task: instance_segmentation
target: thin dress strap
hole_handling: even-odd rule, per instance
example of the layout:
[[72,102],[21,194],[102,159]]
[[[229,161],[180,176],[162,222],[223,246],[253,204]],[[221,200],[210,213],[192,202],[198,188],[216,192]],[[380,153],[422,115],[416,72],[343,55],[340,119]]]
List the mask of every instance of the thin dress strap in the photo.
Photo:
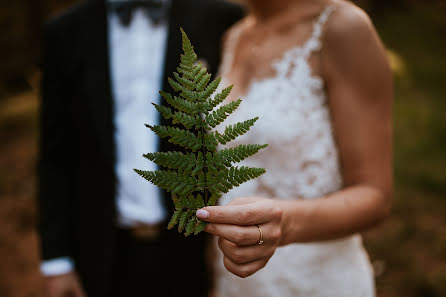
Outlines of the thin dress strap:
[[320,50],[322,46],[320,39],[322,34],[323,28],[328,19],[330,15],[334,10],[335,9],[334,5],[330,5],[325,8],[313,26],[313,31],[312,35],[303,46],[303,51],[305,56],[308,56],[314,51]]
[[[222,62],[219,69],[218,76],[224,77],[230,69],[233,63],[234,56],[234,52],[241,35],[243,24],[239,24],[238,26],[234,27],[228,36],[223,48],[222,57]],[[330,15],[333,11],[335,9],[333,5],[329,5],[322,12],[319,17],[314,24],[313,27],[312,35],[305,43],[301,48],[305,57],[309,56],[312,52],[320,49],[321,47],[320,37],[321,37],[323,27]]]

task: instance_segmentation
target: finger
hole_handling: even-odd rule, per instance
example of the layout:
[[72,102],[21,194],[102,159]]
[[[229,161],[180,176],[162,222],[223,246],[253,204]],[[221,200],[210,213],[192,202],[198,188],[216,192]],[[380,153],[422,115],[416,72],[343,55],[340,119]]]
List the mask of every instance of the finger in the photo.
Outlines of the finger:
[[224,257],[223,262],[226,269],[230,272],[242,278],[245,278],[252,275],[253,274],[264,267],[267,263],[269,259],[265,259],[259,260],[244,264],[237,264],[231,261],[228,257]]
[[78,281],[73,287],[72,291],[73,293],[72,295],[75,297],[86,297],[86,294],[83,289],[79,283]]
[[261,198],[253,196],[248,196],[250,197],[242,197],[235,199],[226,205],[242,205],[259,202],[259,200],[263,199],[265,198]]
[[206,207],[198,210],[196,214],[198,218],[202,219],[208,222],[217,223],[243,225],[252,225],[265,223],[271,220],[280,213],[281,216],[281,210],[271,203],[255,203],[240,205],[212,206]]
[[222,238],[219,238],[218,244],[220,248],[224,255],[230,259],[233,263],[240,264],[246,264],[255,261],[267,258],[267,259],[271,257],[274,252],[273,247],[256,245],[252,246],[242,246],[236,245]]
[[224,224],[209,223],[206,228],[205,231],[212,234],[225,239],[235,244],[240,245],[253,245],[258,243],[260,237],[259,232],[257,226],[244,226]]

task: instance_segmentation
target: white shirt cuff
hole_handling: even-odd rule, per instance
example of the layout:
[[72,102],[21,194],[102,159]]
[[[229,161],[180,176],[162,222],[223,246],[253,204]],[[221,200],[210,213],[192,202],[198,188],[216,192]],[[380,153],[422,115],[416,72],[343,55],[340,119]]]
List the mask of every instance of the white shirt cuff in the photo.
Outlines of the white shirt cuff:
[[62,257],[58,258],[47,260],[42,261],[40,267],[41,273],[45,276],[55,276],[59,275],[66,274],[74,270],[74,264],[73,260],[69,257]]

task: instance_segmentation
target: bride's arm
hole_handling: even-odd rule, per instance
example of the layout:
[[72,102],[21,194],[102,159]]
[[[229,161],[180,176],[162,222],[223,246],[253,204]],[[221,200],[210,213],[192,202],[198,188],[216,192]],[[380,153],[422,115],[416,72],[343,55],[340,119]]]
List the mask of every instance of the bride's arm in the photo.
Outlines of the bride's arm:
[[[197,216],[211,222],[205,230],[220,237],[219,245],[225,256],[224,262],[227,269],[237,275],[245,277],[264,267],[278,246],[299,242],[308,242],[328,240],[345,236],[358,232],[372,226],[387,216],[390,210],[392,185],[392,126],[391,122],[392,90],[391,72],[386,58],[385,51],[368,17],[361,11],[350,6],[346,9],[338,8],[327,24],[324,40],[324,47],[320,55],[321,68],[326,81],[333,126],[339,151],[344,183],[343,189],[320,199],[286,201],[255,198],[244,198],[236,200],[230,206],[216,207],[207,207],[197,212]],[[254,225],[260,225],[264,238],[264,245],[255,245],[259,239],[259,229]]]
[[358,232],[372,226],[387,216],[390,210],[392,186],[392,101],[393,94],[391,73],[386,57],[385,51],[369,19],[361,10],[344,9],[337,10],[327,25],[325,34],[324,47],[321,53],[321,66],[326,81],[333,126],[339,151],[344,184],[343,189],[324,198],[297,203],[284,202],[283,229],[282,243],[314,241],[336,238]]

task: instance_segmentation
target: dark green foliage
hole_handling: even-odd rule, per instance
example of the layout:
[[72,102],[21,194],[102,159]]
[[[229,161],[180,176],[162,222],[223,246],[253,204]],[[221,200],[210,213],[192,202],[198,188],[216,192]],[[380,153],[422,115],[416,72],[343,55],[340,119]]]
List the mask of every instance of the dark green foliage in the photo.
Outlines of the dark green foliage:
[[221,144],[226,144],[226,143],[235,139],[239,136],[245,134],[254,124],[258,119],[258,117],[242,122],[239,122],[233,125],[230,125],[225,128],[224,134],[220,134],[217,130],[214,135]]
[[203,207],[215,205],[217,201],[224,193],[246,181],[258,177],[266,171],[262,168],[238,167],[233,165],[256,153],[268,145],[249,144],[217,150],[218,144],[225,144],[246,133],[258,118],[251,119],[227,126],[223,134],[211,130],[220,124],[238,108],[242,101],[239,99],[222,105],[232,90],[232,86],[224,89],[212,98],[220,83],[220,78],[211,81],[211,76],[204,67],[196,64],[197,56],[186,34],[181,29],[183,40],[183,53],[181,57],[181,62],[177,70],[169,80],[169,84],[178,95],[174,95],[164,92],[159,93],[171,107],[154,104],[161,116],[177,126],[145,125],[160,137],[165,138],[170,142],[184,148],[187,152],[160,152],[148,153],[143,156],[158,165],[162,169],[155,171],[145,171],[134,169],[139,175],[161,188],[171,193],[175,207],[175,211],[168,225],[169,230],[178,224],[178,232],[184,232],[186,236],[203,231],[207,223],[199,220],[195,215],[196,210]]

